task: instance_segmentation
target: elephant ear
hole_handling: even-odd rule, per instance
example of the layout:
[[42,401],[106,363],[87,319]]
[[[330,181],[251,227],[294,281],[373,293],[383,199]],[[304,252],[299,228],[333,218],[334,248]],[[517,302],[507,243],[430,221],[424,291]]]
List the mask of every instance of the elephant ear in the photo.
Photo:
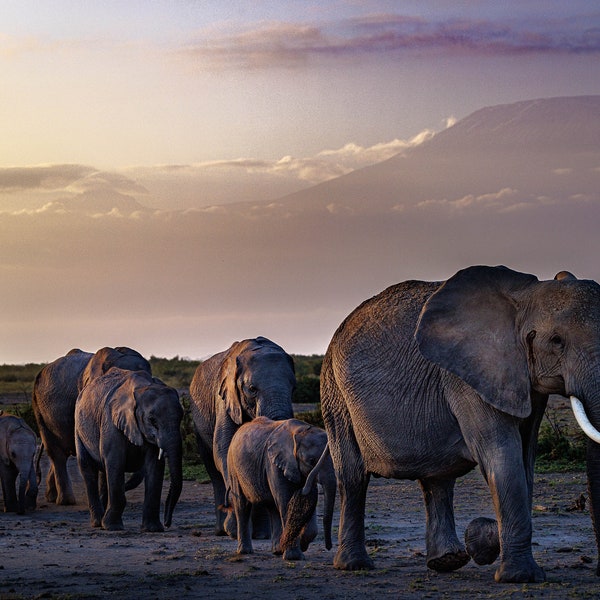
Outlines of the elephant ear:
[[80,391],[90,383],[94,379],[106,373],[113,364],[116,358],[120,354],[113,348],[109,347],[105,347],[98,350],[90,359],[80,377],[78,383],[78,391]]
[[475,266],[460,271],[441,286],[427,301],[422,309],[415,334],[420,350],[425,357],[463,380],[477,391],[484,400],[501,411],[520,418],[526,418],[531,413],[530,382],[525,349],[518,337],[516,320],[519,294],[538,281],[535,276],[517,272],[504,267]]
[[297,432],[289,427],[287,423],[282,423],[270,434],[266,444],[266,450],[268,459],[282,471],[286,479],[294,484],[298,485],[302,483],[302,475],[298,463],[296,455],[296,436]]
[[138,426],[135,412],[137,404],[136,395],[143,390],[136,389],[132,383],[132,376],[129,376],[122,385],[115,390],[109,400],[112,420],[115,426],[126,436],[130,443],[136,446],[142,446],[144,442],[142,434]]
[[241,400],[237,385],[238,371],[239,371],[238,360],[239,350],[242,344],[241,342],[235,342],[228,351],[220,369],[219,376],[220,382],[219,395],[225,404],[226,411],[234,423],[240,426],[243,422],[243,414]]

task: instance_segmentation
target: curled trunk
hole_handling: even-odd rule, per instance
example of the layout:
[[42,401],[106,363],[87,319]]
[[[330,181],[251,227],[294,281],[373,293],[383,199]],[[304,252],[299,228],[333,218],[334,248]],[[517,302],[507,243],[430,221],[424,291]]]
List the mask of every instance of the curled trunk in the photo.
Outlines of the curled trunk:
[[165,449],[170,473],[170,485],[167,497],[165,502],[164,523],[165,527],[171,526],[174,509],[178,501],[181,494],[183,482],[182,463],[182,447],[181,438]]
[[288,504],[286,522],[280,540],[281,549],[283,553],[294,546],[304,527],[310,520],[317,506],[318,494],[316,483],[306,495],[302,489],[298,489],[292,496]]

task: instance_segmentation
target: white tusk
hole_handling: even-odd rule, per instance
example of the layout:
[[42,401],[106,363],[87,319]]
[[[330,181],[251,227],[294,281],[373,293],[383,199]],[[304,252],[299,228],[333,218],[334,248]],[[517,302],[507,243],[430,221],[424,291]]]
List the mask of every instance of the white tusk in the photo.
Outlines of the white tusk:
[[161,448],[159,448],[158,460],[162,460],[162,459],[164,455],[164,450]]
[[590,422],[585,412],[583,405],[579,399],[574,396],[570,396],[573,413],[580,427],[587,436],[595,442],[600,444],[600,433]]

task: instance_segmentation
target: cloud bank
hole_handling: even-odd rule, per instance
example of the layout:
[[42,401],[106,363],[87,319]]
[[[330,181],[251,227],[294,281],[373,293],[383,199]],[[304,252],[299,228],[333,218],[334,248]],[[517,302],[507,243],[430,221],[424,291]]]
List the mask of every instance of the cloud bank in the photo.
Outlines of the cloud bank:
[[416,53],[440,56],[454,54],[474,56],[543,54],[597,54],[600,50],[600,32],[589,24],[598,18],[597,14],[550,21],[542,16],[522,22],[510,19],[496,21],[477,19],[430,20],[398,14],[385,14],[340,20],[323,24],[269,22],[227,32],[205,32],[178,52],[195,60],[200,68],[221,69],[297,68],[317,60],[339,61],[364,57]]
[[[55,180],[47,167],[0,173],[6,190],[38,189],[44,195],[53,180],[77,192],[29,210],[0,211],[0,276],[3,282],[0,348],[0,362],[50,361],[75,346],[92,351],[105,345],[129,345],[148,355],[206,357],[245,337],[267,335],[294,353],[323,352],[337,325],[361,301],[391,284],[410,278],[441,280],[470,264],[502,264],[549,279],[563,268],[583,277],[600,280],[598,222],[600,215],[600,156],[597,140],[599,97],[521,103],[480,111],[433,137],[383,161],[276,199],[170,209],[153,207],[139,199],[140,181],[77,166],[56,166]],[[333,152],[334,157],[364,155],[364,150],[350,144]],[[516,143],[524,133],[531,145]],[[256,168],[257,163],[234,168]]]

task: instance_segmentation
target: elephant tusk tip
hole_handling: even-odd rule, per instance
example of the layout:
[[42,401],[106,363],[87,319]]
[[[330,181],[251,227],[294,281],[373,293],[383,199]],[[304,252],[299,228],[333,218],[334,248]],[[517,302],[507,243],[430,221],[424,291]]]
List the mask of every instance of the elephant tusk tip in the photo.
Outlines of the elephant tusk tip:
[[164,450],[161,448],[159,448],[158,460],[162,460],[164,455]]

